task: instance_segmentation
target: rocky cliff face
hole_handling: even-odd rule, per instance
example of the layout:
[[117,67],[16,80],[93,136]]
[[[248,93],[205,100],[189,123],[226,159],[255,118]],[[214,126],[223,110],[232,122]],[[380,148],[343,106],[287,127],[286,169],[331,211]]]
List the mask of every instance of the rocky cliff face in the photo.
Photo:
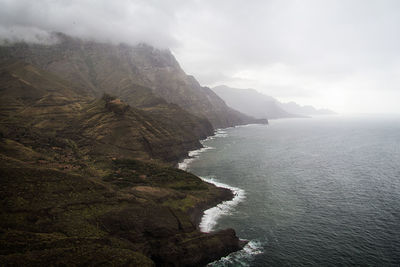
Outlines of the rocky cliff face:
[[[249,123],[258,122],[255,119],[229,108],[213,91],[206,87],[202,87],[192,76],[187,76],[169,50],[159,50],[144,44],[135,46],[106,44],[79,40],[57,33],[60,43],[53,45],[46,45],[20,44],[9,47],[0,47],[0,58],[5,59],[10,57],[20,59],[46,70],[74,83],[84,89],[90,95],[100,97],[104,92],[117,96],[132,106],[141,105],[143,101],[157,102],[156,95],[168,103],[175,104],[195,115],[209,120],[214,128],[220,128]],[[141,97],[135,100],[131,95],[136,95],[137,87],[141,88]],[[153,97],[149,97],[152,93]]]
[[[213,129],[208,120],[193,115],[176,105],[154,96],[153,92],[139,85],[130,85],[136,89],[136,95],[129,96],[139,105],[134,106],[116,97],[104,94],[96,98],[97,87],[89,88],[73,79],[69,80],[30,64],[9,58],[0,62],[0,265],[94,265],[165,266],[197,266],[202,265],[240,249],[241,245],[233,229],[209,234],[199,233],[195,223],[198,219],[198,209],[204,209],[232,197],[231,192],[203,182],[192,174],[170,167],[190,149],[200,146],[198,140],[212,133]],[[40,57],[43,62],[52,58]]]

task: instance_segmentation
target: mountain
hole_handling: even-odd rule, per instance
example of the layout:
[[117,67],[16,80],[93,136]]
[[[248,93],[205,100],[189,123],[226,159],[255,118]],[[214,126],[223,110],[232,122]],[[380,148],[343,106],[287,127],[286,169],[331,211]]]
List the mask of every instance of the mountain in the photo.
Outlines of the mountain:
[[[14,124],[13,129],[30,128],[37,131],[50,132],[58,135],[73,131],[72,139],[86,142],[92,151],[102,146],[101,155],[108,155],[108,151],[115,151],[108,156],[123,156],[146,159],[159,159],[170,162],[176,162],[181,158],[185,156],[188,150],[200,147],[199,140],[213,133],[213,129],[210,123],[206,120],[195,116],[175,105],[159,100],[158,104],[150,108],[141,109],[130,107],[122,113],[112,109],[112,105],[106,105],[114,99],[96,99],[90,96],[78,86],[55,75],[26,63],[18,61],[6,61],[0,65],[0,82],[1,86],[0,99],[2,104],[0,109],[4,127],[10,128]],[[115,102],[113,106],[119,106]]]
[[[100,265],[163,266],[202,266],[243,247],[232,228],[212,233],[200,233],[197,227],[202,211],[232,197],[232,192],[212,185],[189,173],[173,168],[177,161],[187,155],[187,151],[201,146],[198,140],[213,133],[213,127],[207,118],[195,115],[155,94],[154,89],[125,80],[118,81],[118,90],[108,90],[106,94],[92,81],[114,84],[103,77],[100,71],[95,79],[88,81],[84,69],[74,69],[83,65],[73,65],[74,60],[61,60],[60,48],[39,46],[32,50],[43,54],[30,53],[30,45],[19,44],[0,48],[0,233],[0,265]],[[105,72],[106,76],[114,79],[121,74]],[[75,49],[65,51],[65,57],[73,56]],[[118,93],[126,97],[125,101],[119,96],[107,94],[111,92]],[[59,58],[65,65],[52,61]],[[79,56],[85,57],[87,50]],[[117,61],[115,68],[121,67]],[[240,116],[232,111],[233,116]]]
[[303,106],[300,105],[294,102],[290,102],[286,103],[279,103],[279,106],[283,109],[291,113],[297,114],[305,116],[327,115],[331,115],[336,114],[335,112],[328,109],[317,109],[314,107],[309,105]]
[[55,74],[69,81],[84,89],[87,94],[99,98],[104,92],[116,96],[130,105],[136,107],[151,106],[160,101],[175,104],[196,116],[208,119],[214,128],[222,128],[242,124],[260,122],[231,108],[209,88],[200,86],[194,77],[188,75],[183,71],[174,57],[169,50],[160,50],[144,44],[132,46],[122,44],[118,45],[88,41],[70,37],[60,33],[56,33],[59,43],[51,45],[21,43],[0,47],[0,60],[13,59],[19,59]]
[[283,103],[272,97],[261,93],[253,89],[244,89],[232,88],[223,85],[212,88],[212,90],[226,102],[231,107],[243,113],[260,119],[263,118],[275,119],[282,118],[307,117],[307,116],[335,114],[334,112],[327,109],[317,109],[311,106],[301,106],[295,103],[296,102]]
[[228,105],[237,110],[241,112],[260,119],[264,118],[273,119],[282,118],[297,117],[297,115],[292,114],[280,107],[280,103],[274,98],[260,93],[253,89],[243,89],[231,88],[223,85],[212,88],[212,90],[225,101]]

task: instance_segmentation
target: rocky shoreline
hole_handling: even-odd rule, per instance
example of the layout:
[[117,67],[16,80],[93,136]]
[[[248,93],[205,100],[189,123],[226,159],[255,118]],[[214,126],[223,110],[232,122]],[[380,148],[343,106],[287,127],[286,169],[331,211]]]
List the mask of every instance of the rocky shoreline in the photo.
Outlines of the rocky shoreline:
[[[243,249],[248,242],[247,240],[242,240],[237,237],[234,229],[230,228],[214,232],[211,233],[221,236],[226,240],[225,248],[216,247],[215,250],[222,253],[216,253],[210,257],[208,263],[218,260],[223,257],[227,256],[229,254]],[[197,229],[201,231],[200,228],[200,223],[204,215],[204,212],[209,209],[216,206],[222,202],[232,200],[234,197],[233,192],[229,189],[216,187],[221,190],[221,194],[219,198],[213,199],[199,204],[195,207],[189,211],[191,219],[196,226],[197,224]]]
[[223,188],[219,188],[217,187],[220,192],[220,196],[216,198],[210,199],[207,201],[199,203],[188,211],[190,218],[192,221],[197,227],[199,230],[199,225],[204,214],[204,211],[208,209],[216,206],[224,201],[227,201],[233,199],[233,193],[231,190]]
[[[3,157],[0,169],[0,197],[1,201],[0,228],[1,232],[0,245],[0,265],[33,265],[62,264],[73,265],[106,263],[115,265],[148,266],[201,266],[241,249],[243,245],[232,229],[209,233],[201,233],[198,227],[203,211],[221,202],[232,198],[232,192],[204,182],[192,174],[173,168],[151,165],[129,160],[115,163],[121,176],[99,180],[56,170],[18,163]],[[137,178],[142,179],[144,170],[151,185],[135,185]],[[127,171],[134,171],[135,175],[129,176]]]
[[[206,183],[210,186],[215,187],[218,191],[218,195],[212,198],[207,199],[204,201],[196,204],[195,206],[188,209],[188,214],[193,224],[197,226],[197,230],[201,231],[200,224],[202,220],[206,210],[215,207],[224,202],[233,200],[235,196],[233,190],[228,188],[220,187],[212,183],[203,180],[204,183]],[[225,251],[220,248],[216,248],[217,251],[221,251],[223,253],[215,253],[212,258],[208,263],[215,261],[233,252],[243,249],[243,248],[249,242],[245,240],[241,240],[237,237],[234,229],[229,228],[229,229],[222,230],[215,232],[211,232],[211,234],[216,234],[231,237],[226,239],[228,243],[226,244],[229,249]],[[183,158],[181,162],[186,166],[180,168],[178,163],[178,168],[182,169],[186,169],[188,162],[185,162],[185,159],[191,161],[191,159],[195,159],[197,157],[191,157],[187,158]],[[215,137],[220,131],[224,132],[224,129],[219,129],[214,132],[214,135],[208,137],[204,140]],[[207,149],[208,148],[202,145],[197,150],[193,150],[190,152],[202,152],[203,149]],[[227,253],[225,252],[230,251]]]

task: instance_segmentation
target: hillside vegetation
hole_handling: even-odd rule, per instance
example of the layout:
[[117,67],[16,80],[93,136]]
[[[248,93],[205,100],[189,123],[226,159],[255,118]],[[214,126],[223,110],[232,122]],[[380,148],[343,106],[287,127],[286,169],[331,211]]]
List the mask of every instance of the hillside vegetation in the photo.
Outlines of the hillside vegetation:
[[223,100],[219,97],[209,88],[200,86],[194,77],[187,75],[181,68],[175,58],[169,50],[159,50],[145,44],[131,46],[122,44],[117,45],[87,41],[67,36],[61,33],[55,33],[60,43],[49,45],[20,43],[15,45],[0,47],[0,59],[19,59],[58,75],[66,80],[73,81],[87,93],[95,97],[99,97],[104,93],[115,95],[132,106],[143,107],[162,105],[169,103],[175,104],[196,116],[208,119],[215,128],[222,128],[242,124],[261,122],[228,107]]
[[[21,44],[0,48],[0,218],[0,265],[120,265],[143,266],[200,266],[240,249],[242,245],[232,229],[207,234],[198,232],[197,225],[202,210],[232,197],[232,192],[206,183],[194,175],[173,167],[189,150],[201,147],[199,140],[213,133],[213,126],[204,114],[191,112],[157,94],[157,89],[147,87],[155,83],[145,80],[145,76],[123,73],[126,66],[120,62],[112,64],[113,56],[108,57],[97,56],[82,48],[90,44],[73,40],[54,47]],[[101,61],[109,62],[101,67]]]

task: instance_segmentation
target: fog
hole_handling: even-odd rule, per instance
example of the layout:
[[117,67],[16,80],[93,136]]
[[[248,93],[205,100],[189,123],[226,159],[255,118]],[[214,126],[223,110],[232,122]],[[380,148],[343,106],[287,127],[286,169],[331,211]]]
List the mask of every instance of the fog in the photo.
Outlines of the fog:
[[73,36],[116,43],[123,42],[133,44],[145,42],[160,48],[170,48],[186,72],[193,75],[204,85],[213,86],[223,84],[233,87],[254,89],[277,98],[282,101],[290,101],[333,109],[339,112],[378,113],[400,113],[400,106],[397,102],[400,97],[400,35],[400,1],[349,0],[335,1],[306,0],[246,1],[233,0],[175,1],[138,0],[134,1],[50,1],[0,0],[0,37],[11,41],[22,40],[33,42],[52,42],[48,32],[60,31]]

